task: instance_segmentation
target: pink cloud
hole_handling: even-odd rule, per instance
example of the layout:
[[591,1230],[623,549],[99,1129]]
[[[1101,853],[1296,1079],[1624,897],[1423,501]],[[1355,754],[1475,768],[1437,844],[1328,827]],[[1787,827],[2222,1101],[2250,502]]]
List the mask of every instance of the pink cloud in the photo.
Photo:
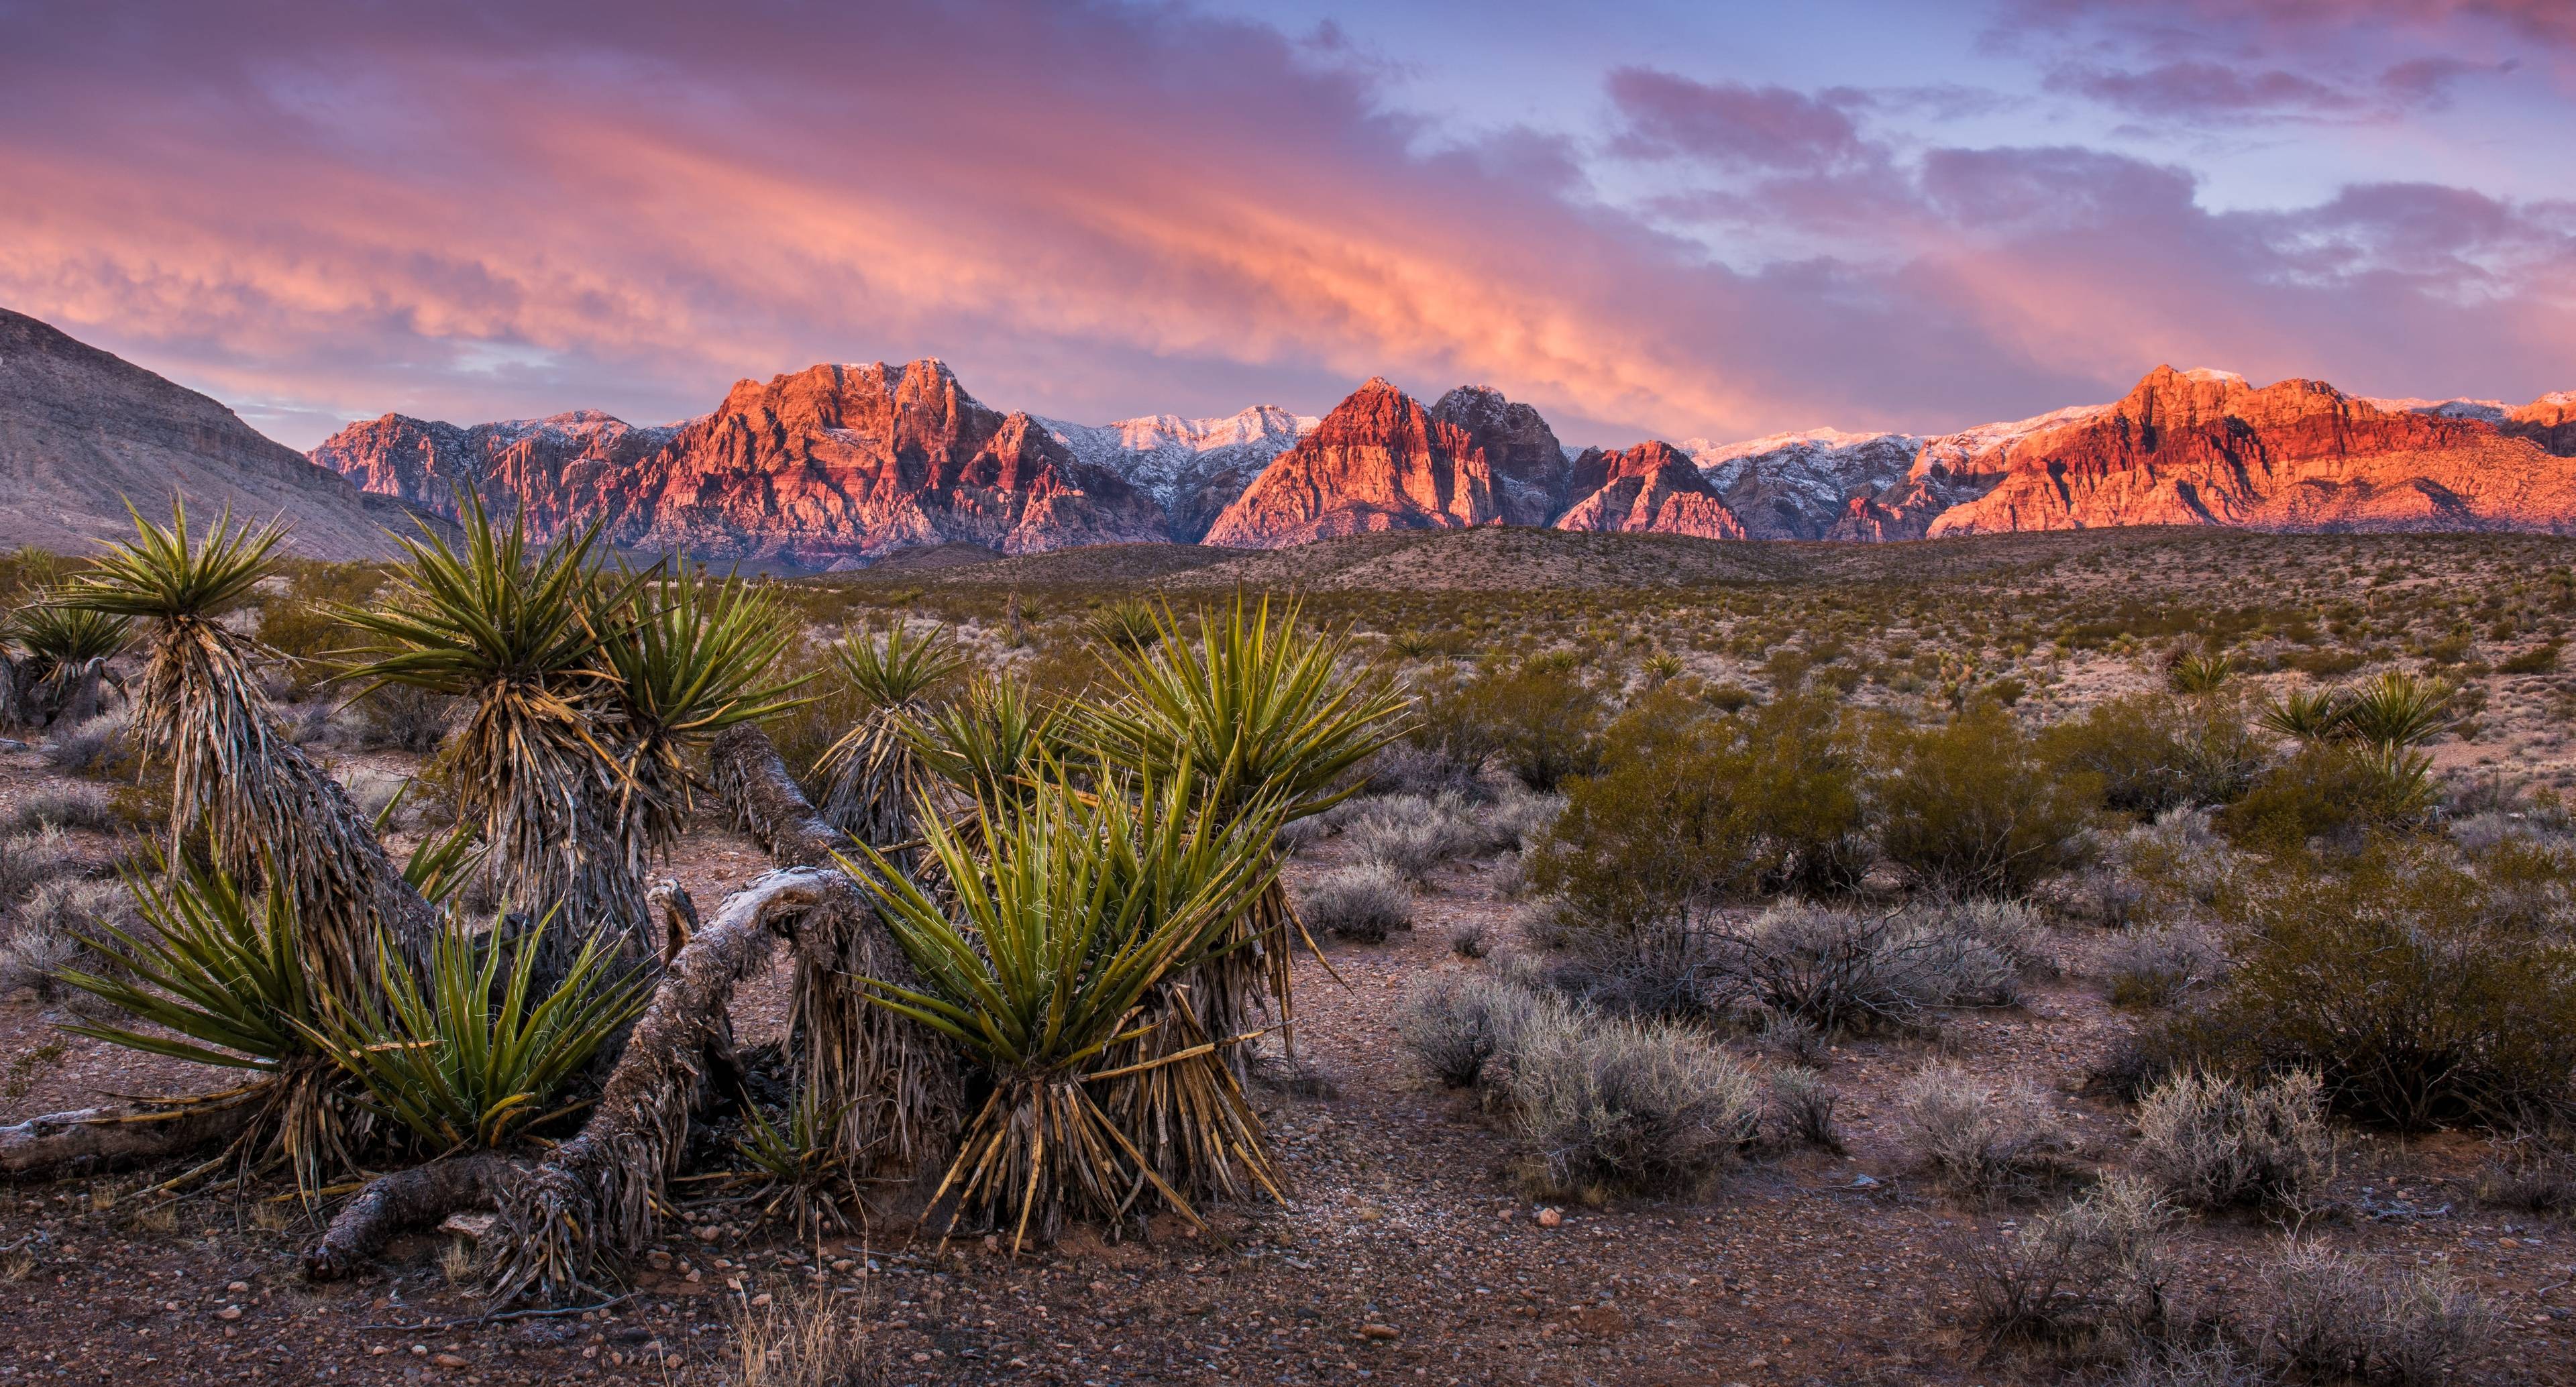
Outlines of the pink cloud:
[[[1422,392],[1482,379],[1539,404],[1571,439],[1740,434],[1819,424],[1940,427],[2104,396],[2159,359],[2330,377],[2370,391],[2529,393],[2576,383],[2569,253],[2550,209],[2364,189],[2297,219],[2214,215],[2196,205],[2189,175],[2094,150],[1935,150],[1898,156],[1860,124],[1860,100],[1623,71],[1608,86],[1623,149],[1677,171],[1645,214],[1594,201],[1575,141],[1509,130],[1461,147],[1386,109],[1376,76],[1333,46],[1159,8],[922,3],[864,7],[541,4],[506,8],[201,5],[120,15],[50,6],[12,12],[0,88],[0,301],[214,390],[300,443],[332,419],[396,409],[466,420],[598,405],[650,422],[709,408],[732,379],[828,361],[941,354],[990,402],[1093,420],[1154,409],[1229,410],[1263,397],[1311,410],[1381,371]],[[1758,219],[1795,252],[1726,264],[1709,249]]]

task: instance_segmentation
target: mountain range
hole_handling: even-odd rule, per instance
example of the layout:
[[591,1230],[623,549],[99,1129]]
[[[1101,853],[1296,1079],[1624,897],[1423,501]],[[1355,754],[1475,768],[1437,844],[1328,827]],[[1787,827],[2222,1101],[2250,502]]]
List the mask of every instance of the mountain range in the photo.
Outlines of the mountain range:
[[296,518],[299,549],[319,557],[378,556],[411,515],[454,516],[469,492],[547,536],[597,519],[613,544],[812,570],[856,568],[914,550],[1012,555],[1099,544],[1174,543],[1262,549],[1360,533],[1505,525],[1738,540],[1881,541],[2012,531],[2179,524],[2274,530],[2576,530],[2576,391],[2532,401],[2365,399],[2304,379],[2257,388],[2231,372],[2156,367],[2120,400],[1933,436],[1824,429],[1734,442],[1646,440],[1623,448],[1567,447],[1536,409],[1485,386],[1462,386],[1426,403],[1373,378],[1319,419],[1264,405],[1214,419],[1159,415],[1091,426],[983,405],[943,363],[833,365],[736,383],[712,412],[671,426],[639,427],[593,409],[469,427],[393,414],[342,429],[303,458],[262,437],[220,405],[27,318],[0,310],[0,543],[65,544],[124,531],[123,499],[155,510],[175,488],[199,503]]

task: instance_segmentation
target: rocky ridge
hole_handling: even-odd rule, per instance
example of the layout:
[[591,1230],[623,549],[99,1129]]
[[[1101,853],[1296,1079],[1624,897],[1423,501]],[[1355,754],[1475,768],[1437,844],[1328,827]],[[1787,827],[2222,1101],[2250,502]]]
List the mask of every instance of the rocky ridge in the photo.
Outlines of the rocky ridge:
[[168,521],[174,494],[186,499],[197,525],[209,524],[224,506],[254,524],[281,518],[291,527],[285,547],[309,557],[338,560],[389,556],[397,549],[387,530],[409,531],[417,511],[390,497],[374,496],[253,429],[218,401],[83,343],[35,319],[0,308],[0,546],[30,545],[87,555],[99,541],[132,537],[129,501],[142,515]]

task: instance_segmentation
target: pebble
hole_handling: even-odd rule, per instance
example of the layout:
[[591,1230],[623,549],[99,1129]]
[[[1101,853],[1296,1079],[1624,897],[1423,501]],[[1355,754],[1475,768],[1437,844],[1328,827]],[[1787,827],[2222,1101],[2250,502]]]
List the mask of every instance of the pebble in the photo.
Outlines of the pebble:
[[1551,1228],[1559,1227],[1563,1221],[1563,1214],[1553,1206],[1539,1211],[1535,1219],[1540,1227]]
[[443,1352],[433,1356],[431,1362],[437,1366],[448,1369],[461,1369],[467,1366],[467,1360],[455,1354]]
[[1391,1341],[1400,1338],[1400,1330],[1390,1325],[1379,1323],[1368,1323],[1361,1326],[1360,1335],[1366,1339],[1376,1341]]
[[226,1288],[227,1293],[236,1295],[245,1294],[251,1289],[247,1282],[237,1280],[228,1284]]
[[220,1320],[231,1321],[240,1319],[244,1313],[239,1305],[227,1305],[217,1311],[215,1317]]

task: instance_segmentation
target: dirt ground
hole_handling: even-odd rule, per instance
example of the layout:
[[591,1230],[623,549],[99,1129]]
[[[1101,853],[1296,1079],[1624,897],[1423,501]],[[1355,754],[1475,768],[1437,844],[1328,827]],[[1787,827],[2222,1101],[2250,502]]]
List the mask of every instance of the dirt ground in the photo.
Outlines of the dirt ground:
[[[847,1298],[892,1382],[1219,1383],[1867,1384],[2053,1381],[2035,1365],[1994,1356],[1962,1328],[1963,1250],[2032,1210],[1960,1208],[1929,1190],[1909,1167],[1893,1115],[1894,1086],[1934,1053],[2042,1085],[2092,1157],[2113,1155],[2129,1135],[2120,1108],[2076,1095],[2085,1069],[2130,1023],[2075,977],[2038,986],[2026,1008],[1957,1018],[1942,1039],[1847,1044],[1827,1059],[1849,1150],[1746,1164],[1700,1198],[1544,1210],[1522,1192],[1498,1121],[1419,1075],[1395,1042],[1390,1019],[1403,990],[1437,969],[1476,966],[1450,951],[1457,930],[1479,924],[1501,949],[1517,946],[1489,865],[1444,867],[1423,896],[1419,925],[1382,946],[1329,945],[1336,980],[1301,960],[1298,1044],[1308,1081],[1258,1089],[1294,1203],[1218,1209],[1213,1240],[1171,1222],[1112,1246],[1088,1234],[1014,1258],[978,1240],[950,1247],[895,1220],[818,1247],[684,1208],[627,1295],[596,1309],[484,1321],[452,1234],[407,1237],[376,1272],[348,1285],[308,1286],[296,1266],[311,1229],[284,1188],[213,1186],[172,1202],[138,1194],[153,1173],[0,1190],[0,1383],[718,1381],[728,1367],[738,1323],[810,1294]],[[2576,1230],[2482,1209],[2466,1189],[2481,1144],[2448,1137],[2410,1143],[2356,1137],[2336,1190],[2348,1212],[2308,1231],[2377,1260],[2450,1266],[2487,1296],[2505,1328],[2473,1381],[2576,1384]],[[195,1091],[221,1078],[57,1033],[42,1006],[21,998],[0,1008],[0,1120],[131,1094]],[[2186,1225],[2184,1293],[2211,1306],[2241,1305],[2280,1229],[2221,1216]],[[687,840],[674,869],[704,903],[763,868],[748,841],[710,829]],[[774,975],[744,990],[738,1017],[746,1041],[779,1031],[784,987]],[[0,813],[44,775],[32,754],[0,754]],[[1328,839],[1291,876],[1329,867],[1341,845]]]

